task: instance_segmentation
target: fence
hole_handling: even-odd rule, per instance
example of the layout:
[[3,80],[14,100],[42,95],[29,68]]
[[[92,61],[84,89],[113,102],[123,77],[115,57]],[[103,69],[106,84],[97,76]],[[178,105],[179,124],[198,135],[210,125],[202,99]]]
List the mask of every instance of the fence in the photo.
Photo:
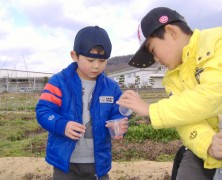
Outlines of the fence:
[[[11,92],[4,92],[0,93],[0,115],[3,113],[9,113],[11,112],[16,118],[16,114],[19,113],[24,113],[34,112],[35,108],[36,105],[41,93],[41,91],[31,92],[33,91],[22,91],[22,93],[19,89],[19,91]],[[159,99],[166,98],[166,93],[165,95],[164,89],[151,89],[147,88],[145,89],[139,89],[139,93],[144,100],[150,103],[152,103],[158,101]],[[124,92],[127,89],[123,89]]]

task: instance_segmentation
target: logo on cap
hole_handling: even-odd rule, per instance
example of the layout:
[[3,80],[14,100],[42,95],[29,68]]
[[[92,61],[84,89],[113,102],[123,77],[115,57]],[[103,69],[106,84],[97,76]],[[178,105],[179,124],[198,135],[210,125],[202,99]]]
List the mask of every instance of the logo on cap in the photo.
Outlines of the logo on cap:
[[159,22],[163,24],[167,22],[168,22],[168,16],[164,16],[166,15],[162,16],[159,18]]
[[141,25],[142,24],[139,24],[137,34],[140,45],[142,45],[146,39],[143,34],[142,32]]

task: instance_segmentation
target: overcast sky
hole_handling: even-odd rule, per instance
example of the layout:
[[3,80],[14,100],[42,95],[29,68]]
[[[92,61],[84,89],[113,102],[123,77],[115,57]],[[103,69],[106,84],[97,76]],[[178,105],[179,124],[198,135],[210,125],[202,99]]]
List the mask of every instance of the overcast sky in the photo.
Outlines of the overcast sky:
[[84,27],[98,25],[106,30],[110,37],[113,47],[111,57],[123,55],[133,54],[138,49],[139,45],[136,33],[138,25],[142,17],[150,10],[155,7],[162,6],[166,6],[176,10],[185,17],[188,23],[192,29],[199,28],[197,29],[211,28],[217,26],[222,26],[222,0],[157,0],[67,0],[0,0],[0,69],[12,69],[55,73],[66,67],[72,60],[69,53],[72,50],[74,37],[79,30]]

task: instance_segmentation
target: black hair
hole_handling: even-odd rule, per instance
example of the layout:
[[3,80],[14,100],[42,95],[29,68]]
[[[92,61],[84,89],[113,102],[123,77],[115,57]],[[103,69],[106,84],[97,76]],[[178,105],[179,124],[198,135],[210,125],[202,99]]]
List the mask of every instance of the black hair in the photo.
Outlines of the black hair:
[[[104,53],[103,54],[105,53],[104,50],[103,46],[99,45],[97,45],[93,47],[90,51],[92,50],[96,50],[98,54]],[[80,54],[76,52],[76,56],[79,57]]]
[[[170,24],[178,26],[181,30],[182,32],[188,35],[192,35],[193,33],[193,32],[187,24],[188,23],[186,23],[182,21],[177,21],[170,23]],[[150,36],[151,37],[156,37],[162,39],[164,39],[165,27],[166,26],[161,26],[161,27],[155,30]]]
[[99,53],[98,54],[104,53],[103,54],[105,53],[104,50],[103,46],[99,45],[97,45],[90,50],[91,52],[91,50],[95,50]]

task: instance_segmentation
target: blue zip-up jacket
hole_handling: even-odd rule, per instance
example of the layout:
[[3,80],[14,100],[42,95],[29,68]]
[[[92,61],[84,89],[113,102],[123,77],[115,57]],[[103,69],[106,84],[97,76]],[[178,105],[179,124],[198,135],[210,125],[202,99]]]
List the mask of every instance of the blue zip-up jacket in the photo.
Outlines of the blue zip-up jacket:
[[[77,142],[77,140],[73,140],[65,136],[65,132],[66,124],[70,121],[74,121],[82,124],[82,88],[81,81],[76,71],[77,67],[77,63],[73,63],[60,72],[52,76],[46,85],[40,97],[36,107],[36,114],[38,123],[49,132],[46,153],[46,161],[50,164],[67,173],[69,170],[70,158]],[[111,79],[107,77],[103,73],[98,76],[92,97],[92,101],[90,109],[90,114],[92,119],[92,123],[94,147],[94,156],[97,176],[100,177],[108,173],[111,168],[112,157],[111,148],[111,140],[108,129],[105,126],[107,120],[118,119],[123,117],[118,110],[118,106],[115,102],[118,100],[122,93],[117,83]]]

